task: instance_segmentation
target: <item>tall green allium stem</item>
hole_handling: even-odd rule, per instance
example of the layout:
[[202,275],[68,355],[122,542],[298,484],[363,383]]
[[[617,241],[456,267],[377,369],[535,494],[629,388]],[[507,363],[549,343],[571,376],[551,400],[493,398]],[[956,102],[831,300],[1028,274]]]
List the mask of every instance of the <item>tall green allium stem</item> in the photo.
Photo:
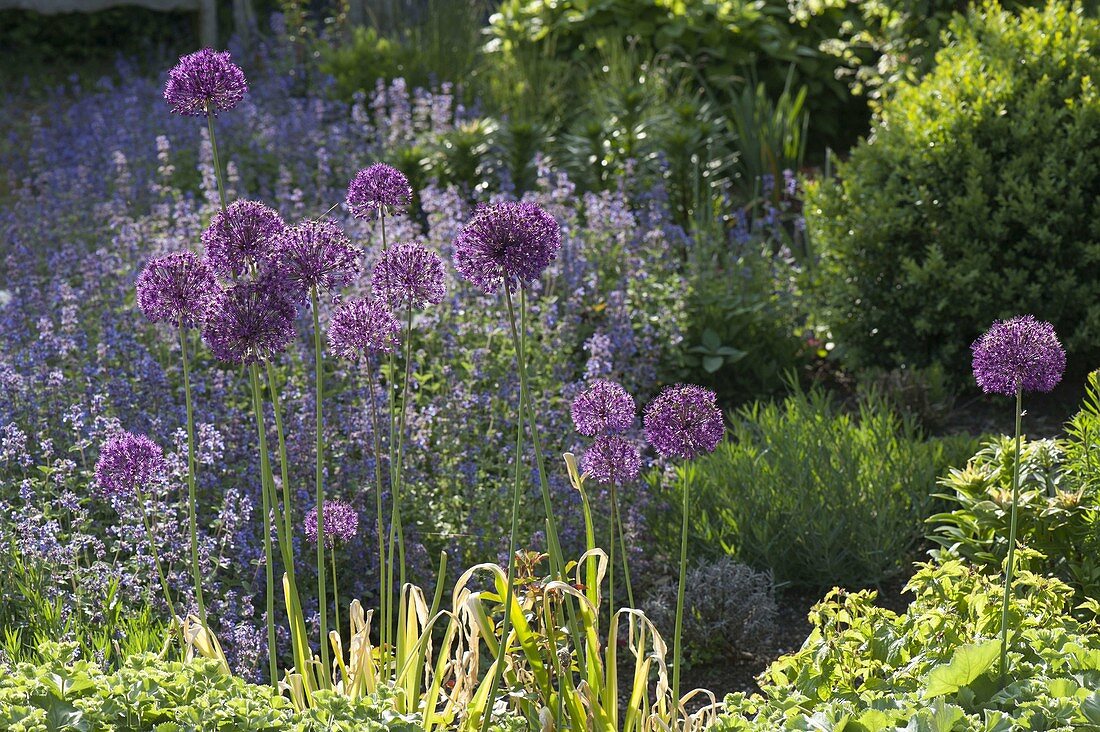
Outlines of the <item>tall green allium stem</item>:
[[[411,379],[411,337],[413,317],[412,307],[409,307],[405,335],[405,363],[400,414],[397,432],[396,462],[395,479],[393,485],[393,517],[390,530],[391,560],[395,540],[399,561],[399,595],[406,582],[406,560],[400,499],[403,476],[404,438],[407,422],[410,383]],[[403,602],[399,607],[398,628],[404,628],[404,620],[405,606]]]
[[[386,560],[385,527],[382,499],[383,483],[381,465],[381,441],[380,426],[375,399],[375,384],[371,365],[368,361],[366,367],[368,382],[370,411],[372,423],[372,433],[374,445],[375,463],[376,499],[376,528],[379,546],[379,594],[380,611],[386,619],[387,590],[385,569],[387,565]],[[383,621],[379,626],[379,646],[384,649],[389,636],[387,624]]]
[[179,325],[179,335],[183,369],[187,427],[188,449],[188,518],[190,538],[192,576],[199,613],[200,622],[203,629],[209,635],[209,630],[203,592],[197,533],[197,507],[195,441],[194,418],[186,331],[181,317]]
[[249,366],[254,411],[256,419],[261,468],[261,478],[263,521],[263,543],[265,552],[267,629],[269,658],[269,674],[271,686],[278,688],[278,670],[276,654],[276,640],[274,620],[274,597],[275,589],[271,532],[271,495],[273,491],[271,485],[271,472],[267,444],[266,430],[264,422],[262,397],[260,389],[259,373],[257,365],[253,363]]
[[673,702],[676,706],[673,717],[674,721],[679,717],[680,683],[682,667],[682,633],[687,567],[687,544],[690,498],[690,491],[693,472],[691,468],[687,467],[684,472],[682,510],[682,524],[681,541],[674,639],[674,663],[672,689]]
[[224,212],[227,208],[227,199],[224,186],[222,168],[215,135],[213,120],[214,114],[208,102],[206,117],[207,117],[209,137],[211,143],[213,158],[213,162],[215,169],[215,176],[219,193],[222,209]]
[[[159,556],[152,528],[145,505],[145,498],[140,488],[136,486],[136,496],[146,533],[151,553],[165,600],[174,624],[176,616],[175,608],[171,598],[169,589]],[[184,641],[181,628],[181,649]]]
[[610,496],[612,511],[612,544],[614,540],[614,536],[617,530],[620,545],[624,578],[629,606],[637,609],[634,599],[628,560],[628,553],[626,540],[616,488],[613,481],[610,491]]
[[[511,631],[510,608],[512,603],[516,569],[516,536],[518,532],[518,517],[522,478],[523,451],[524,412],[521,405],[517,420],[515,460],[515,467],[509,540],[506,594],[504,600],[504,611],[501,629],[501,640],[489,692],[486,713],[482,721],[481,732],[488,732],[492,717],[491,708],[503,674],[509,635]],[[522,351],[526,332],[525,322],[522,322],[516,351],[517,359]],[[521,312],[521,320],[525,321],[525,314]]]
[[316,437],[315,449],[316,455],[315,487],[316,491],[316,523],[317,536],[316,549],[321,642],[322,678],[327,679],[331,671],[329,663],[327,609],[326,568],[324,563],[323,484],[324,449],[323,440],[323,412],[322,407],[323,389],[322,343],[318,309],[319,303],[317,288],[313,287],[310,294],[314,334],[315,356],[315,377],[316,397],[315,401]]
[[1015,422],[1015,447],[1012,489],[1012,502],[1010,512],[1010,523],[1008,553],[1006,563],[1006,575],[1001,617],[1001,639],[1000,668],[1001,684],[1005,683],[1008,667],[1007,663],[1009,612],[1014,574],[1014,565],[1017,530],[1017,520],[1019,497],[1022,431],[1022,395],[1023,391],[1022,386],[1017,388]]
[[[334,606],[335,620],[335,628],[337,633],[340,633],[340,620],[336,562],[335,553],[335,545],[329,553],[330,555],[332,574],[332,589]],[[322,643],[327,642],[327,638],[323,638]]]

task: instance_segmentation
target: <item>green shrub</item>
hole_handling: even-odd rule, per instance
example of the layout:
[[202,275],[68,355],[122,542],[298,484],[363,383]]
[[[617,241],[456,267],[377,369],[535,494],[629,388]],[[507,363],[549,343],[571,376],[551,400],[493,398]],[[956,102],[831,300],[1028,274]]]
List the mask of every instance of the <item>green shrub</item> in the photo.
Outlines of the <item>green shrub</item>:
[[975,443],[968,437],[925,441],[912,420],[896,416],[881,401],[863,399],[856,414],[845,413],[824,391],[797,392],[782,403],[754,404],[735,414],[728,439],[712,454],[682,469],[691,473],[697,546],[713,546],[752,566],[770,569],[777,582],[819,588],[836,584],[858,587],[875,585],[904,571],[922,534],[922,523],[935,506],[932,491],[938,474],[962,455],[970,454]]
[[729,695],[726,712],[712,728],[712,732],[769,732],[793,730],[952,732],[1011,732],[1015,730],[1096,730],[1100,724],[1100,636],[1095,622],[1080,623],[1067,614],[1067,587],[1057,580],[1022,571],[1015,582],[1019,589],[1011,609],[1012,621],[1020,629],[1011,642],[1009,684],[999,684],[998,669],[1001,585],[956,560],[942,565],[924,565],[907,586],[917,597],[903,615],[873,606],[872,592],[849,594],[837,589],[810,612],[814,628],[802,649],[775,662],[759,679],[763,696]]
[[[1081,597],[1100,600],[1100,503],[1097,490],[1100,461],[1100,372],[1089,376],[1087,401],[1082,409],[1067,425],[1065,439],[1025,440],[1022,446],[1020,500],[1018,507],[1018,542],[1042,555],[1030,561],[1033,569],[1056,575],[1071,584]],[[952,510],[929,518],[934,529],[928,538],[942,547],[935,554],[941,558],[962,557],[994,573],[999,572],[1007,555],[1015,447],[1011,437],[1001,437],[991,440],[960,469],[953,469],[940,483],[950,491],[942,496],[956,505]]]
[[853,150],[850,160],[839,167],[840,180],[810,187],[806,209],[808,226],[824,260],[820,292],[825,315],[846,358],[858,366],[928,365],[938,361],[957,375],[968,366],[967,346],[994,319],[1027,311],[1056,324],[1071,355],[1084,359],[1100,358],[1100,176],[1100,99],[1094,80],[1100,77],[1100,22],[1085,17],[1080,7],[1054,2],[1044,10],[1026,9],[1017,17],[992,4],[951,23],[951,43],[937,54],[935,67],[918,86],[902,86],[877,115],[871,136]]

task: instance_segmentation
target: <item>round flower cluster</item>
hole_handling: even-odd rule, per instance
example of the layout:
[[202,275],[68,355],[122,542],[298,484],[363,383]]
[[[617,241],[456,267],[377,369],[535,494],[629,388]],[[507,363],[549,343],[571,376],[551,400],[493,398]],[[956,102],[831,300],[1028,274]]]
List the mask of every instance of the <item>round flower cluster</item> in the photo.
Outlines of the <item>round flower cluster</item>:
[[509,289],[536,280],[555,258],[561,246],[560,228],[556,220],[537,204],[526,202],[503,202],[480,207],[472,219],[461,231],[454,244],[454,265],[457,271],[478,288],[491,295],[502,285]]
[[376,163],[358,172],[349,185],[346,201],[350,210],[355,217],[366,219],[371,218],[386,208],[398,211],[408,206],[412,198],[412,191],[406,176],[398,170],[386,164]]
[[1066,365],[1066,355],[1051,324],[1037,320],[1033,315],[1024,315],[996,323],[972,344],[972,367],[977,382],[984,392],[1015,396],[1019,390],[1049,392],[1060,382]]
[[418,243],[400,243],[383,252],[374,267],[372,279],[372,290],[375,296],[383,298],[393,307],[404,307],[415,308],[442,302],[445,295],[445,266],[439,255]]
[[338,223],[332,219],[314,220],[306,219],[296,225],[286,228],[277,239],[271,257],[271,267],[286,283],[294,288],[298,297],[305,300],[313,290],[337,290],[348,285],[360,271],[361,251],[352,245]]
[[582,470],[599,483],[606,484],[624,485],[632,482],[639,477],[641,466],[641,456],[639,446],[632,441],[617,435],[601,434],[595,438],[592,444],[584,454],[581,462]]
[[233,279],[242,275],[251,267],[266,261],[277,238],[286,227],[278,212],[258,201],[238,200],[228,206],[226,210],[217,212],[202,236],[205,263],[215,274],[225,279]]
[[263,361],[284,350],[294,336],[295,305],[287,296],[285,285],[276,277],[268,275],[253,281],[240,282],[221,292],[211,305],[202,331],[203,339],[217,358],[226,362],[247,364]]
[[211,272],[199,257],[190,251],[182,251],[150,259],[136,281],[136,292],[137,304],[145,316],[152,322],[165,322],[173,324],[196,325],[201,323],[211,302],[217,294],[217,284]]
[[170,72],[163,96],[175,113],[187,116],[201,116],[233,109],[243,98],[248,89],[243,71],[233,63],[229,52],[218,52],[207,48],[181,57],[177,65]]
[[700,386],[679,384],[665,388],[647,407],[643,420],[646,439],[662,457],[669,458],[692,459],[714,450],[724,436],[724,424],[715,393]]
[[601,379],[594,381],[572,401],[571,416],[576,429],[580,434],[591,437],[602,434],[623,432],[631,428],[634,422],[636,407],[633,397],[618,383]]
[[366,299],[344,301],[332,315],[329,331],[329,342],[331,351],[338,357],[352,360],[373,354],[393,352],[398,344],[398,334],[400,326],[392,312],[379,300]]
[[96,484],[103,495],[128,495],[162,480],[168,468],[160,447],[147,437],[126,431],[120,431],[109,437],[102,448],[94,470]]
[[[323,531],[326,547],[332,548],[337,540],[345,542],[353,538],[357,533],[359,520],[357,514],[350,504],[339,500],[331,500],[323,503],[322,509],[323,523]],[[304,529],[307,540],[315,545],[317,541],[317,512],[316,507],[306,513],[304,521]]]

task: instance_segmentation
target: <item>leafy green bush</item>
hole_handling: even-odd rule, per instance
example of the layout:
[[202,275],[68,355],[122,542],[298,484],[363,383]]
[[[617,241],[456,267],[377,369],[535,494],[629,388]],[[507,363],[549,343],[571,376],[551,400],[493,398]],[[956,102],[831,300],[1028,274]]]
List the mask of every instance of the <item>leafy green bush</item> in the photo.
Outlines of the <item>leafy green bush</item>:
[[842,730],[849,732],[908,730],[915,732],[1010,732],[1014,730],[1094,730],[1100,725],[1100,636],[1095,622],[1081,623],[1067,614],[1067,588],[1061,581],[1021,571],[1010,614],[1019,631],[1013,637],[1010,654],[1012,674],[1006,685],[999,683],[997,669],[1001,587],[993,580],[955,560],[941,565],[923,565],[907,587],[917,597],[902,616],[873,605],[874,593],[834,591],[809,615],[814,628],[802,649],[777,661],[759,678],[763,696],[738,694],[727,697],[727,711],[711,729],[715,732],[742,732],[788,730]]
[[250,684],[224,672],[217,661],[199,658],[185,663],[164,661],[153,654],[140,654],[129,658],[119,670],[109,674],[86,660],[70,661],[76,649],[70,645],[47,643],[39,648],[42,663],[23,663],[13,666],[0,665],[0,728],[12,732],[55,732],[93,730],[179,732],[205,730],[231,730],[235,732],[367,732],[375,730],[421,730],[418,715],[397,715],[386,699],[387,691],[353,700],[328,691],[315,692],[311,709],[296,713],[289,700],[270,686]]
[[784,89],[789,69],[794,66],[797,84],[808,87],[810,103],[819,130],[832,134],[845,130],[844,112],[853,120],[864,113],[853,103],[844,84],[834,76],[838,61],[818,49],[820,42],[836,34],[845,15],[841,8],[826,7],[803,23],[793,16],[786,2],[775,0],[761,2],[705,0],[678,4],[659,0],[504,0],[491,18],[489,31],[494,38],[486,48],[501,57],[497,63],[507,64],[514,53],[526,47],[544,47],[557,57],[580,65],[599,63],[601,51],[625,38],[640,42],[646,56],[660,56],[694,71],[695,83],[714,90],[728,90],[731,82],[740,82],[751,69],[774,95]]
[[957,374],[968,365],[967,346],[994,319],[1026,311],[1056,324],[1071,355],[1094,361],[1100,353],[1100,201],[1100,96],[1093,80],[1100,78],[1100,22],[1085,17],[1080,6],[1054,2],[1042,10],[1026,9],[1017,17],[991,4],[951,23],[951,43],[938,53],[936,67],[917,86],[902,86],[877,114],[872,134],[839,168],[840,180],[810,187],[806,208],[809,229],[824,259],[820,294],[827,319],[847,359],[859,366],[928,365],[938,361]]
[[962,455],[970,454],[974,444],[970,437],[924,440],[911,419],[897,416],[879,400],[863,399],[856,414],[845,413],[824,391],[797,392],[782,403],[754,404],[735,414],[728,438],[713,454],[685,467],[697,502],[692,515],[701,517],[695,525],[695,545],[719,547],[742,562],[772,570],[777,582],[820,588],[838,584],[859,587],[874,585],[904,570],[921,536],[923,520],[935,506],[932,491],[938,474]]
[[[1072,585],[1084,597],[1100,600],[1100,504],[1097,489],[1100,461],[1100,372],[1089,376],[1087,398],[1083,409],[1066,425],[1067,438],[1024,441],[1022,446],[1020,500],[1018,507],[1018,542],[1042,555],[1030,564],[1038,571],[1055,574]],[[934,528],[928,538],[941,546],[936,555],[942,558],[960,557],[998,573],[1007,555],[1015,448],[1011,437],[999,437],[990,441],[960,469],[953,469],[940,483],[950,491],[942,497],[956,504],[954,510],[938,514],[928,519]]]

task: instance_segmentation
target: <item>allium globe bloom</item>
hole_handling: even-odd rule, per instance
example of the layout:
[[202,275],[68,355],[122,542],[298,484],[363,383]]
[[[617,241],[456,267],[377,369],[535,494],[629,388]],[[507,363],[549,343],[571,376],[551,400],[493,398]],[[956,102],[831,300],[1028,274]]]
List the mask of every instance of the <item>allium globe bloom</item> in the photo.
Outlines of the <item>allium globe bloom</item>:
[[295,289],[299,297],[306,298],[312,290],[337,290],[348,285],[361,271],[361,250],[353,246],[338,223],[331,218],[318,221],[307,219],[285,229],[277,239],[269,261],[271,269]]
[[128,495],[143,487],[146,487],[162,479],[166,472],[167,466],[161,448],[148,437],[125,431],[120,431],[110,436],[102,447],[95,468],[95,478],[99,491],[105,495]]
[[393,307],[407,307],[416,308],[440,303],[446,295],[444,262],[438,254],[419,243],[401,243],[384,252],[375,264],[372,277],[372,291],[375,296],[383,298]]
[[284,221],[277,212],[260,202],[239,199],[223,211],[219,210],[213,218],[210,225],[203,233],[204,261],[216,275],[226,279],[231,279],[241,276],[251,265],[261,263],[267,258],[278,236],[285,228]]
[[402,210],[411,202],[412,190],[406,177],[402,172],[386,164],[376,163],[358,172],[349,185],[346,201],[351,212],[357,218],[369,219],[377,215],[380,209],[387,208],[397,211]]
[[1025,315],[994,323],[987,332],[977,339],[971,346],[973,354],[972,363],[975,379],[984,392],[1015,396],[1018,390],[1050,392],[1061,380],[1066,364],[1066,355],[1051,323],[1037,320],[1033,315]]
[[504,202],[480,207],[458,236],[454,245],[454,266],[459,273],[487,294],[492,294],[502,285],[509,288],[535,280],[555,258],[561,245],[560,227],[555,219],[537,204],[526,202]]
[[609,484],[624,485],[635,481],[640,474],[641,464],[640,448],[637,444],[618,435],[598,435],[582,457],[581,464],[582,470],[589,475],[600,484]]
[[696,385],[677,384],[666,388],[646,407],[643,422],[646,439],[662,457],[669,458],[692,459],[714,450],[724,436],[724,423],[714,392]]
[[382,301],[371,299],[344,301],[333,313],[329,328],[329,340],[330,350],[338,357],[353,360],[365,355],[393,352],[398,344],[399,322]]
[[218,292],[217,284],[211,272],[199,257],[188,250],[151,258],[136,280],[136,297],[139,308],[150,321],[189,325],[200,324],[209,305]]
[[267,274],[254,281],[240,282],[223,291],[211,304],[202,332],[203,339],[217,358],[224,362],[247,364],[263,361],[284,350],[295,334],[294,325],[296,307],[287,295],[285,283]]
[[181,57],[177,65],[170,71],[163,96],[175,113],[187,116],[199,116],[233,109],[243,98],[248,89],[245,77],[241,69],[233,63],[229,52],[217,52],[209,48],[201,50]]
[[621,432],[629,429],[633,424],[637,407],[632,396],[619,384],[610,380],[596,379],[572,401],[571,416],[577,432],[583,435],[592,436]]
[[[323,531],[325,539],[325,545],[330,548],[335,545],[336,539],[344,542],[348,541],[356,535],[359,521],[357,513],[348,503],[338,500],[324,501],[322,509],[323,517]],[[315,545],[317,541],[317,512],[315,507],[306,513],[304,521],[304,528],[307,540]]]

